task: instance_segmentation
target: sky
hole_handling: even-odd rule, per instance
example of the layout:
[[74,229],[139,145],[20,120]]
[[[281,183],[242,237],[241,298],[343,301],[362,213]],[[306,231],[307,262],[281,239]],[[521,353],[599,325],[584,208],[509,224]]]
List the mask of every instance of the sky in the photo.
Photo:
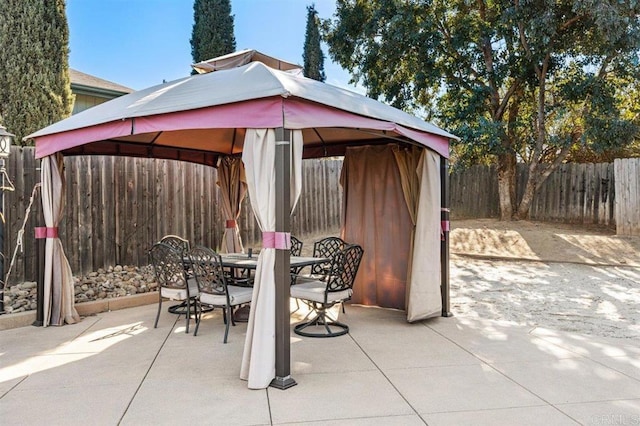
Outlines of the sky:
[[[190,41],[193,23],[193,0],[67,0],[66,7],[70,41],[69,63],[71,68],[136,90],[188,76],[191,71],[192,62]],[[291,62],[301,64],[306,26],[307,6],[313,3],[321,18],[331,18],[335,10],[335,0],[231,0],[237,50],[252,49]],[[325,65],[326,83],[362,92],[362,90],[348,84],[351,75],[328,58],[326,45],[322,44],[325,55]]]

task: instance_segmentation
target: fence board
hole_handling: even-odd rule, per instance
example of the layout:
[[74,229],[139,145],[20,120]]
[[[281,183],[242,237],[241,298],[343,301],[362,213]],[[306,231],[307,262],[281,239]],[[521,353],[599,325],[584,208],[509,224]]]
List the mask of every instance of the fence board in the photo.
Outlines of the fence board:
[[615,203],[617,234],[622,235],[635,236],[640,235],[640,159],[616,159],[614,162],[615,184]]
[[[530,210],[530,218],[535,220],[584,224],[613,225],[615,221],[611,214],[614,210],[612,197],[614,192],[613,164],[563,164],[550,175],[533,198]],[[499,203],[497,181],[497,171],[492,167],[475,165],[464,171],[455,171],[450,178],[451,210],[452,219],[499,217]],[[526,165],[519,164],[517,168],[517,199],[521,200],[528,172]]]

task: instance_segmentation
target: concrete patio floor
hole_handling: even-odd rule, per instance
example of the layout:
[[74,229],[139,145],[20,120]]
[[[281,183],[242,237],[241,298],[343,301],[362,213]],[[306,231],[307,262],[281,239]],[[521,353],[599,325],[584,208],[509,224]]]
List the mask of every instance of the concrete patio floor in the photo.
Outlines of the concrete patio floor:
[[326,424],[357,425],[507,425],[640,424],[640,341],[604,338],[467,318],[438,318],[408,325],[402,312],[349,305],[341,319],[352,327],[349,335],[328,339],[301,338],[291,333],[292,374],[298,385],[287,390],[251,390],[238,378],[246,323],[230,329],[228,345],[222,344],[223,326],[218,310],[208,315],[201,325],[198,336],[184,333],[184,320],[164,311],[156,330],[153,326],[156,304],[87,316],[80,324],[49,328],[25,327],[0,331],[0,423],[8,425],[142,425],[178,423],[212,425]]

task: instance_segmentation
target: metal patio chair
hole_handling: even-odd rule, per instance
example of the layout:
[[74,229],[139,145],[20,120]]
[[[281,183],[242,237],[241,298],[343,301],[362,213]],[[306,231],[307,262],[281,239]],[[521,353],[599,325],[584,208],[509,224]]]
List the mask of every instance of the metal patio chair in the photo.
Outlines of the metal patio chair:
[[190,249],[190,245],[189,241],[183,238],[176,235],[166,235],[161,238],[160,242],[168,245],[175,249],[179,250],[184,254],[188,253]]
[[[332,259],[333,255],[344,248],[346,244],[346,242],[340,238],[336,237],[327,237],[314,243],[313,256]],[[314,265],[311,269],[311,275],[323,276],[327,274],[332,263],[329,262]]]
[[188,333],[192,310],[192,306],[196,315],[196,300],[198,293],[197,282],[192,278],[188,277],[184,265],[184,256],[182,252],[164,243],[155,243],[149,252],[150,261],[153,266],[158,285],[159,303],[154,328],[157,328],[157,326],[164,297],[173,300],[185,301],[186,333]]
[[363,256],[363,248],[358,245],[347,245],[333,255],[328,272],[325,280],[310,278],[299,278],[299,283],[291,287],[291,296],[297,299],[301,299],[311,307],[314,317],[294,326],[294,333],[309,337],[333,337],[348,334],[349,329],[347,325],[332,319],[328,315],[327,310],[337,304],[343,303],[351,298],[353,285]]
[[[162,237],[160,242],[166,244],[179,251],[184,259],[188,253],[190,249],[190,242],[182,237],[175,235],[170,234]],[[183,303],[169,307],[168,311],[174,314],[181,315],[185,315],[187,311],[186,310],[186,301],[181,302]],[[187,271],[187,274],[190,278],[192,275],[188,269],[188,265],[184,264]]]
[[228,284],[227,275],[223,269],[221,257],[211,249],[206,247],[198,246],[190,250],[189,255],[191,264],[199,290],[199,295],[197,301],[198,306],[194,336],[197,334],[201,320],[202,305],[221,308],[223,312],[223,318],[225,325],[225,332],[223,342],[227,343],[229,328],[229,323],[235,324],[232,311],[235,306],[246,304],[251,302],[253,290],[251,287],[242,287]]

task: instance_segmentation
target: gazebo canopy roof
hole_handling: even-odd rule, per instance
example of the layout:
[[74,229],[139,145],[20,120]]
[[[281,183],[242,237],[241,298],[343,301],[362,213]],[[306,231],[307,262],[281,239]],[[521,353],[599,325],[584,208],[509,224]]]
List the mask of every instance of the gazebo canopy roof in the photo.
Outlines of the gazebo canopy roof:
[[192,67],[200,74],[229,69],[238,67],[253,62],[261,62],[271,68],[284,71],[292,71],[295,73],[301,73],[303,67],[265,54],[252,49],[248,49],[236,52],[193,64]]
[[[356,93],[285,71],[274,69],[261,62],[259,57],[249,51],[251,61],[242,66],[192,76],[158,85],[123,96],[84,111],[29,135],[26,139],[35,139],[37,158],[57,152],[76,154],[125,155],[177,159],[214,165],[218,155],[234,155],[242,151],[245,128],[276,128],[303,129],[306,157],[343,154],[345,145],[376,143],[388,138],[422,145],[448,157],[448,141],[455,136],[410,114]],[[248,56],[240,52],[231,61]],[[223,61],[225,56],[206,63]]]

